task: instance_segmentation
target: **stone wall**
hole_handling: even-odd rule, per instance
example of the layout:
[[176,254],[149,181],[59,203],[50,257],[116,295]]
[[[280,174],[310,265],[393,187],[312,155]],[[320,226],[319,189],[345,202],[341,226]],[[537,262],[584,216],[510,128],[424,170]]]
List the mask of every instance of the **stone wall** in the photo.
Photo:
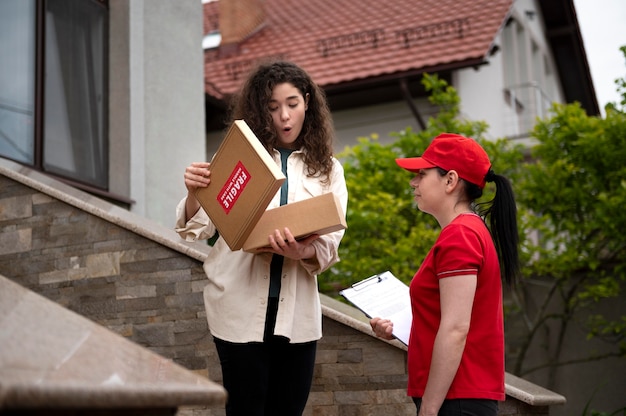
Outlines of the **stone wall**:
[[[222,379],[218,359],[206,322],[202,296],[205,278],[202,268],[202,259],[209,247],[198,243],[192,245],[182,242],[172,230],[162,228],[56,182],[53,189],[40,182],[49,180],[29,170],[28,176],[7,177],[0,173],[0,274],[182,365],[219,383]],[[393,415],[415,415],[414,405],[406,396],[406,351],[396,342],[388,343],[371,336],[363,323],[336,310],[332,299],[324,298],[324,335],[319,344],[312,392],[305,414],[322,416]],[[512,397],[507,397],[507,402],[502,404],[500,414],[513,415],[548,415],[548,405],[529,406]],[[179,415],[224,415],[223,408],[187,408],[180,411]]]

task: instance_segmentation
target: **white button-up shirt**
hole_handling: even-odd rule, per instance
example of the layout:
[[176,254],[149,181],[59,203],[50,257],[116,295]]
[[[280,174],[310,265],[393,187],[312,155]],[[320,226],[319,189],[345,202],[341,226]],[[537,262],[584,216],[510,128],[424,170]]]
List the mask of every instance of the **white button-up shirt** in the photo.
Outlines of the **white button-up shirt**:
[[[220,237],[210,251],[204,263],[204,270],[208,279],[204,292],[204,300],[209,328],[212,335],[226,341],[239,343],[263,341],[270,277],[271,253],[254,254],[242,251],[232,251]],[[320,304],[317,281],[317,275],[339,261],[338,248],[344,234],[342,230],[323,235],[313,242],[317,254],[312,259],[300,260],[284,259],[277,317],[274,334],[287,337],[293,344],[318,340],[322,336]],[[347,207],[347,191],[343,169],[339,161],[333,157],[333,167],[328,183],[323,183],[318,177],[308,177],[302,151],[294,151],[289,157],[287,163],[288,196],[287,203],[297,201],[332,192],[339,198],[345,214]],[[214,235],[216,229],[202,208],[185,223],[185,198],[177,206],[176,213],[177,217],[176,230],[180,236],[188,241],[207,239]],[[268,209],[280,207],[280,190],[270,202]],[[279,152],[274,150],[273,157],[277,164],[281,165]]]

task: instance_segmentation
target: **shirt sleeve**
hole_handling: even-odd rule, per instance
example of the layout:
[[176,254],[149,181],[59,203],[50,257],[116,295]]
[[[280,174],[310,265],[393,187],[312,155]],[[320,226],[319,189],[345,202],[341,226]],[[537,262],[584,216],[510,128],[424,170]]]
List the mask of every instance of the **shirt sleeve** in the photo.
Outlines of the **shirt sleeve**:
[[[319,274],[326,270],[339,261],[338,249],[342,238],[346,230],[340,230],[327,234],[323,235],[312,243],[316,250],[316,256],[311,259],[300,260],[302,265],[311,275]],[[334,163],[330,181],[330,192],[332,192],[338,197],[345,218],[347,209],[348,199],[347,185],[345,179],[343,167],[337,159],[333,159]]]
[[202,240],[210,238],[215,234],[216,228],[204,210],[201,207],[192,218],[185,222],[185,211],[186,197],[179,202],[176,208],[176,219],[175,230],[181,237],[187,241],[193,241]]
[[473,230],[465,225],[455,224],[450,224],[444,228],[435,246],[435,272],[438,278],[442,278],[461,275],[477,275],[484,262],[484,251],[478,234]]

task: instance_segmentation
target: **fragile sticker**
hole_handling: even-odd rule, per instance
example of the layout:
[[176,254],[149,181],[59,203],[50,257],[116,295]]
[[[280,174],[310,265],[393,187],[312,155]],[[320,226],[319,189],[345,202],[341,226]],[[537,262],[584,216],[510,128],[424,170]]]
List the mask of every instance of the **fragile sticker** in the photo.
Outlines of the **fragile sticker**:
[[240,195],[241,195],[251,178],[249,173],[244,166],[241,161],[239,161],[228,179],[217,196],[217,201],[227,214],[231,211]]

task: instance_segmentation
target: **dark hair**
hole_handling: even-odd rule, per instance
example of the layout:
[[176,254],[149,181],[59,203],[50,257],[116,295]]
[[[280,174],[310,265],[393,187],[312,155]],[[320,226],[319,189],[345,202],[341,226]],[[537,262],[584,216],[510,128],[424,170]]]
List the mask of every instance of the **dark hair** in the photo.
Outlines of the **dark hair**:
[[304,150],[304,159],[308,169],[309,176],[323,175],[327,181],[333,165],[332,161],[334,132],[332,120],[324,91],[312,81],[311,77],[300,67],[290,62],[282,61],[275,61],[259,64],[251,73],[231,103],[231,120],[244,119],[268,151],[275,147],[277,142],[277,133],[274,127],[268,105],[270,101],[274,87],[283,83],[291,83],[305,97],[309,95],[308,105],[301,132],[294,145]]
[[[487,182],[495,182],[496,192],[492,200],[476,204],[473,202],[483,195],[483,189],[477,185],[461,179],[465,186],[465,195],[481,217],[488,223],[490,232],[496,248],[501,266],[501,277],[511,286],[515,285],[520,271],[520,265],[518,249],[519,243],[519,235],[517,225],[517,210],[513,190],[509,180],[504,176],[496,174],[490,169],[485,178]],[[437,168],[440,175],[444,176],[448,172],[443,169]]]

